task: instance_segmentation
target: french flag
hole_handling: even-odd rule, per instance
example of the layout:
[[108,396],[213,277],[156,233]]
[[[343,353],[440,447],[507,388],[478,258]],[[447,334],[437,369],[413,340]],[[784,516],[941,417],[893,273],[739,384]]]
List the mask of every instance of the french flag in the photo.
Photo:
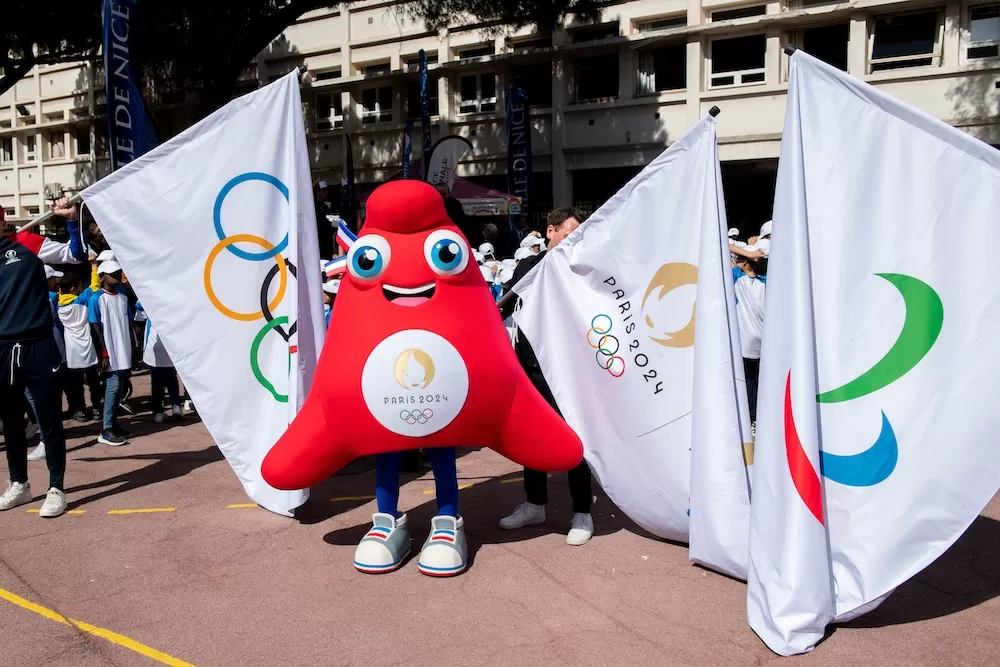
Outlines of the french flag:
[[357,238],[357,237],[347,226],[345,222],[342,219],[339,223],[336,238],[337,244],[346,252]]
[[323,270],[328,279],[340,277],[347,271],[347,256],[343,256],[332,260],[326,264]]

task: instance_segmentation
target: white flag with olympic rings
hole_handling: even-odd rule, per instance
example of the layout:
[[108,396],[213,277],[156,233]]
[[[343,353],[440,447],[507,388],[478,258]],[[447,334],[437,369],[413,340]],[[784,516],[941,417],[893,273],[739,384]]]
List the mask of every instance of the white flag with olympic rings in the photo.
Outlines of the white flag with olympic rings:
[[177,369],[201,417],[251,499],[273,512],[288,515],[308,498],[308,490],[290,492],[273,489],[261,478],[260,462],[296,414],[307,393],[325,333],[318,250],[309,165],[297,76],[294,72],[268,86],[231,102],[194,126],[84,191],[83,197],[120,262]]

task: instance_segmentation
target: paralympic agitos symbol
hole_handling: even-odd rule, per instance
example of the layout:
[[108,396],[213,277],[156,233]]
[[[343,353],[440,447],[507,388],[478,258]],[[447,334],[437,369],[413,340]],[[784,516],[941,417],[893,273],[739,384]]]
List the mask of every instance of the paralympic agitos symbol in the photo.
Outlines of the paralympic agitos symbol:
[[[289,237],[288,232],[276,246],[265,238],[252,234],[238,234],[227,236],[222,225],[222,208],[227,196],[237,186],[248,181],[260,181],[271,185],[280,192],[287,204],[289,200],[289,190],[281,180],[269,174],[261,172],[246,172],[231,179],[222,187],[215,201],[213,212],[214,227],[220,242],[209,252],[204,269],[204,287],[209,300],[218,311],[230,319],[240,322],[252,322],[263,318],[266,322],[255,337],[250,348],[249,360],[252,373],[257,380],[272,396],[276,401],[284,403],[288,401],[288,396],[280,393],[262,373],[258,361],[259,349],[266,335],[274,329],[287,343],[296,332],[298,322],[292,322],[287,331],[283,327],[289,324],[288,316],[274,317],[272,313],[281,303],[286,293],[289,272],[297,278],[296,267],[280,254],[288,247]],[[212,268],[216,259],[223,250],[227,250],[239,258],[255,262],[266,261],[273,258],[275,263],[264,280],[260,292],[260,311],[246,313],[236,311],[223,304],[216,294],[211,281]],[[234,245],[238,243],[251,243],[264,248],[264,252],[248,252]],[[268,301],[269,287],[276,275],[279,281],[274,298]],[[289,345],[289,364],[297,346]]]
[[[903,326],[897,339],[888,352],[868,370],[844,385],[817,395],[818,403],[839,403],[869,395],[897,381],[918,364],[934,345],[942,328],[944,312],[942,301],[933,288],[918,279],[902,274],[881,273],[875,274],[892,284],[903,297],[906,311]],[[888,418],[883,411],[881,432],[874,444],[863,452],[853,455],[836,455],[821,451],[820,472],[828,479],[848,486],[863,487],[875,485],[887,479],[895,468],[898,457],[897,439]],[[799,495],[820,524],[824,523],[820,480],[802,446],[796,429],[791,398],[791,370],[788,371],[784,397],[784,436],[787,462],[793,482]]]

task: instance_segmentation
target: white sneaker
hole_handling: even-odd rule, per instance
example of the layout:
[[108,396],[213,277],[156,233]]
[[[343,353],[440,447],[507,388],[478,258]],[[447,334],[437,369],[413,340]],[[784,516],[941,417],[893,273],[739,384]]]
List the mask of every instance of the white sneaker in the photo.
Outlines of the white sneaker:
[[585,544],[592,538],[594,530],[594,525],[592,515],[588,513],[574,513],[570,529],[566,539],[567,544],[577,546]]
[[46,454],[45,443],[40,441],[36,448],[28,454],[27,459],[29,461],[37,461],[46,459]]
[[30,484],[26,483],[10,482],[6,491],[0,498],[0,511],[7,510],[26,504],[32,501],[32,495],[30,489]]
[[39,427],[36,423],[32,422],[28,422],[25,428],[25,439],[29,440],[39,433]]
[[161,411],[160,413],[155,413],[153,419],[155,423],[160,424],[158,423],[163,423],[164,419],[164,415]]
[[544,505],[536,505],[528,502],[524,502],[516,507],[510,515],[500,520],[499,524],[500,528],[508,530],[517,529],[529,525],[534,525],[544,523],[546,518]]
[[48,490],[45,500],[39,511],[39,516],[46,518],[54,518],[66,513],[67,505],[64,492],[53,487]]
[[178,419],[183,418],[184,414],[183,409],[181,405],[173,405],[171,409],[172,415],[173,417]]

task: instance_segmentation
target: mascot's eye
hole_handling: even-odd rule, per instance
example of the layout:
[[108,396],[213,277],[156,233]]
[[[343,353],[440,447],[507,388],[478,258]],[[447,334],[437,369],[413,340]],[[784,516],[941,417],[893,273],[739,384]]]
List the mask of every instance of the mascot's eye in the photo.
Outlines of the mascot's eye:
[[443,229],[432,232],[427,238],[424,245],[425,257],[431,269],[436,273],[443,276],[449,276],[456,275],[462,272],[468,264],[470,254],[466,241],[459,233]]
[[353,277],[363,281],[370,281],[381,275],[387,269],[391,255],[390,244],[382,237],[373,233],[359,238],[353,243],[348,256],[348,269]]

